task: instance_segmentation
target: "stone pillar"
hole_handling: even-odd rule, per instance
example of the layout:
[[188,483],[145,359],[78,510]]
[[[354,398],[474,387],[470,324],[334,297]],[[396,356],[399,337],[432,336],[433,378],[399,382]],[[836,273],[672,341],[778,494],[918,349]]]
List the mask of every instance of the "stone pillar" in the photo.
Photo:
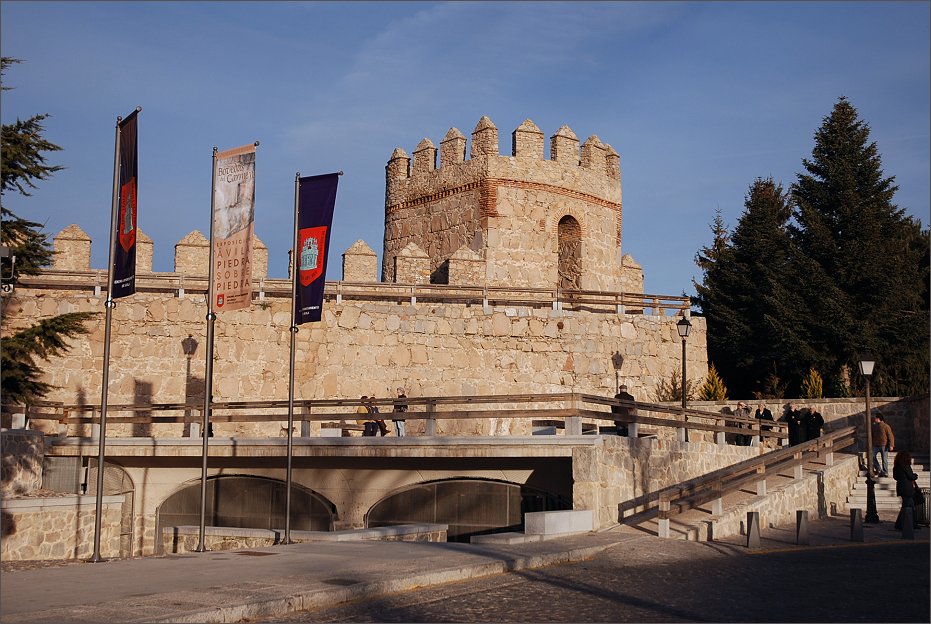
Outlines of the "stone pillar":
[[581,165],[582,167],[602,172],[606,172],[606,150],[597,135],[591,135],[582,146],[581,155]]
[[530,119],[526,119],[512,134],[512,154],[516,157],[527,158],[541,160],[544,158],[545,137],[543,133]]
[[184,275],[205,277],[209,275],[209,240],[196,230],[190,233],[175,245],[175,254],[174,271]]
[[394,277],[395,283],[414,284],[430,284],[430,260],[428,254],[413,242],[409,242],[394,258]]
[[463,285],[480,286],[485,284],[485,262],[480,255],[468,247],[464,245],[457,250],[449,259],[448,282],[451,285]]
[[369,283],[378,281],[377,274],[377,255],[365,242],[360,239],[355,242],[343,255],[343,281],[352,282],[362,282]]
[[52,268],[58,270],[85,271],[90,270],[91,246],[92,240],[78,225],[72,224],[65,228],[53,238],[53,248],[54,252]]
[[136,273],[153,273],[153,262],[154,244],[150,237],[145,234],[141,229],[137,229],[136,248]]
[[577,137],[574,133],[567,125],[563,125],[551,138],[550,149],[550,160],[568,165],[579,165],[579,141]]
[[440,145],[440,159],[441,167],[464,162],[466,146],[466,137],[456,128],[450,128]]
[[414,175],[422,173],[428,173],[436,170],[436,162],[437,150],[433,143],[425,137],[418,145],[413,154],[413,163],[412,172]]
[[472,133],[471,157],[491,156],[495,157],[499,155],[498,139],[498,130],[492,121],[486,116],[482,116]]
[[257,236],[253,236],[252,263],[252,279],[257,281],[268,277],[268,262],[269,254],[267,246]]

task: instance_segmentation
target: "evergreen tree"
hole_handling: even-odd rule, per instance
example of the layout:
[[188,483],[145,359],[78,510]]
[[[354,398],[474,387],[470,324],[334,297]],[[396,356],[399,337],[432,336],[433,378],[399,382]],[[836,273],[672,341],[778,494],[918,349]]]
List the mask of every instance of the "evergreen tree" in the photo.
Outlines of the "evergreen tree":
[[693,302],[707,318],[709,358],[714,361],[736,395],[770,394],[774,376],[789,381],[797,387],[803,373],[817,354],[811,348],[803,319],[807,316],[808,305],[802,293],[797,292],[789,271],[795,251],[786,231],[791,209],[784,189],[771,179],[757,179],[750,187],[745,200],[745,208],[732,235],[728,234],[718,213],[712,228],[714,242],[697,257],[697,262],[704,271],[704,284],[695,284],[698,295]]
[[718,373],[713,363],[709,365],[708,375],[698,391],[698,396],[699,400],[710,401],[723,401],[728,399],[728,391],[722,379]]
[[929,337],[927,258],[928,233],[892,201],[897,188],[892,177],[884,177],[876,142],[869,142],[869,126],[860,119],[855,108],[842,96],[816,133],[811,159],[803,159],[804,173],[799,173],[791,191],[796,207],[791,235],[800,252],[794,269],[809,305],[808,329],[822,361],[809,363],[826,372],[829,386],[834,386],[846,370],[857,370],[857,353],[871,351],[878,360],[874,382],[877,393],[897,395],[928,391]]
[[[46,235],[41,231],[41,224],[20,217],[11,211],[2,200],[10,190],[29,197],[29,189],[36,188],[36,183],[47,178],[62,167],[46,164],[45,153],[62,149],[43,137],[44,127],[41,123],[48,115],[36,115],[25,121],[18,120],[12,124],[3,124],[0,151],[0,216],[0,244],[8,248],[10,257],[1,259],[4,282],[14,285],[21,274],[35,274],[51,262],[53,252]],[[40,381],[41,371],[35,360],[63,354],[68,348],[65,339],[87,332],[82,323],[91,318],[95,313],[70,313],[42,320],[32,327],[0,339],[2,354],[2,371],[0,377],[4,405],[28,403],[44,396],[52,387]],[[0,61],[0,76],[9,66],[20,61],[4,56]],[[16,256],[16,264],[12,265],[12,256]]]
[[697,294],[692,299],[692,305],[698,308],[698,314],[706,318],[707,330],[707,346],[709,360],[715,362],[728,378],[731,372],[737,369],[736,361],[740,354],[736,352],[733,336],[745,333],[745,319],[739,315],[737,306],[734,298],[736,278],[734,272],[733,252],[729,230],[718,208],[710,228],[713,238],[710,246],[705,247],[696,255],[695,262],[704,274],[701,283],[692,280]]

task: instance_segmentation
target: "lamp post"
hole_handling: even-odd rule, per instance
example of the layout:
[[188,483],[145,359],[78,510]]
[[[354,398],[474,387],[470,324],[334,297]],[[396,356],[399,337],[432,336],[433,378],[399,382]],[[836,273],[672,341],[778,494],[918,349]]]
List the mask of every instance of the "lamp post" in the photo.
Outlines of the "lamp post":
[[[181,341],[182,350],[186,357],[185,395],[185,405],[191,400],[191,363],[192,357],[196,351],[198,346],[198,342],[190,333],[189,336]],[[188,435],[190,426],[190,422],[186,422],[184,435]],[[188,408],[185,408],[185,416],[190,417],[192,411]]]
[[872,450],[872,427],[870,411],[870,383],[875,364],[875,358],[868,355],[860,355],[859,364],[860,371],[865,379],[865,418],[867,443],[866,464],[867,508],[864,522],[871,523],[880,523],[876,505],[872,465],[873,461]]
[[[685,411],[687,406],[686,375],[686,341],[691,329],[691,324],[687,318],[683,316],[676,324],[678,333],[682,340],[682,356],[681,367],[682,371],[681,390],[681,402],[683,419],[686,423],[688,421]],[[688,432],[687,428],[683,428],[683,441],[688,442]]]

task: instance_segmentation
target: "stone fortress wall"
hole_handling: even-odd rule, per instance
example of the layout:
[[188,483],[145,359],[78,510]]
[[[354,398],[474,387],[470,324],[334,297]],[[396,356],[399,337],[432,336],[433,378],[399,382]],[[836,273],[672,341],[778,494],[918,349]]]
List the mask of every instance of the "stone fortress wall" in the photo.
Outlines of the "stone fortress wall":
[[[543,135],[529,119],[514,132],[514,157],[497,156],[497,130],[485,116],[473,132],[471,158],[465,161],[465,138],[453,127],[441,145],[442,167],[435,169],[435,150],[422,141],[411,167],[401,150],[395,150],[387,167],[384,282],[378,282],[377,254],[361,239],[343,253],[343,281],[368,285],[446,283],[454,290],[457,285],[555,289],[566,272],[585,289],[643,294],[643,272],[632,258],[620,254],[621,218],[620,170],[618,153],[592,135],[582,147],[566,125],[551,138],[551,160],[543,160]],[[650,401],[658,385],[681,369],[681,343],[675,327],[678,317],[650,310],[623,310],[613,306],[554,309],[526,304],[493,305],[396,301],[363,297],[326,302],[322,323],[304,324],[297,335],[295,399],[394,397],[396,387],[406,387],[409,396],[581,392],[613,396],[617,383],[626,383],[637,398]],[[113,312],[108,401],[111,405],[202,401],[207,307],[204,297],[210,242],[196,230],[174,245],[174,273],[152,273],[153,241],[142,232],[137,235],[137,294],[118,300]],[[90,269],[92,240],[75,224],[55,235],[53,268],[22,283],[3,297],[3,333],[15,331],[43,318],[67,312],[98,311],[100,316],[87,324],[90,334],[73,338],[70,352],[43,365],[44,380],[56,387],[46,399],[68,403],[99,404],[103,352],[106,269]],[[290,281],[267,278],[268,248],[256,237],[253,266],[254,299],[252,309],[219,313],[215,334],[214,401],[288,399]],[[695,318],[688,344],[689,378],[700,381],[707,371],[704,319]],[[251,424],[215,424],[217,435],[278,434]],[[508,433],[512,423],[461,423],[462,433]],[[125,435],[181,435],[169,425],[126,427]],[[184,355],[181,342],[190,335],[201,345],[190,358]],[[455,427],[454,421],[440,421],[440,427]]]

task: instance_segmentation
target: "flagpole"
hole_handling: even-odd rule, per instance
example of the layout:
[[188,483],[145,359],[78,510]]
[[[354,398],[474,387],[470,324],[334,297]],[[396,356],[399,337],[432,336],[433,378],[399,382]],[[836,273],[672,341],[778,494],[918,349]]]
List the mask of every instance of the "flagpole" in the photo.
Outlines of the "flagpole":
[[209,258],[207,301],[207,316],[205,379],[203,418],[201,434],[203,438],[202,447],[202,468],[199,534],[199,542],[194,552],[205,552],[205,531],[206,491],[210,406],[212,401],[212,384],[214,341],[214,327],[216,316],[214,309],[214,218],[217,160],[218,148],[214,145],[212,157],[212,171],[210,225]]
[[300,186],[300,171],[295,174],[294,222],[291,263],[292,297],[291,302],[292,320],[290,330],[289,394],[288,415],[287,450],[286,493],[285,526],[285,532],[283,544],[291,544],[290,533],[290,519],[292,472],[293,442],[294,396],[296,336],[298,329],[295,306],[297,299],[297,286],[299,266],[298,233],[299,192]]
[[118,221],[119,184],[121,116],[117,116],[116,124],[114,156],[112,201],[111,208],[111,221],[109,246],[108,277],[107,298],[105,302],[105,329],[101,397],[101,406],[97,471],[94,542],[92,555],[89,562],[95,563],[103,561],[100,552],[100,541],[102,521],[102,506],[105,453],[106,425],[108,395],[110,347],[112,318],[112,309],[116,305],[113,299],[113,267],[116,225]]

